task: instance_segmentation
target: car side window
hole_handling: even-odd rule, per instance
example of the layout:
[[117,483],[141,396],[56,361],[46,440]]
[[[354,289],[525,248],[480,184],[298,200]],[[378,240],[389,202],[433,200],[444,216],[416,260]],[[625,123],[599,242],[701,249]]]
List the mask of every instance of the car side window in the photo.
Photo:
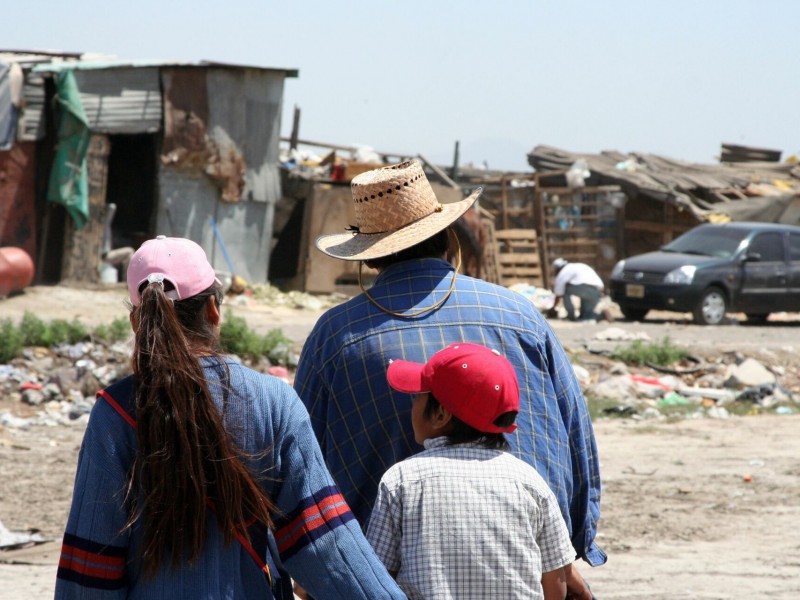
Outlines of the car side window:
[[800,234],[790,233],[789,236],[789,261],[800,261]]
[[776,232],[770,232],[768,233],[762,233],[753,238],[748,248],[748,254],[756,254],[760,255],[760,261],[764,262],[775,261],[784,261],[784,252],[781,234]]

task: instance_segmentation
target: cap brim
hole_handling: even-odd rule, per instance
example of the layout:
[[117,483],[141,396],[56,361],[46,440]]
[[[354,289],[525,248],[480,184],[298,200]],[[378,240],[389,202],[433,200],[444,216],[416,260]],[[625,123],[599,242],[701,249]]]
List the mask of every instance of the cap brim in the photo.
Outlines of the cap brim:
[[442,211],[432,213],[397,230],[383,233],[368,234],[358,233],[348,233],[324,235],[317,238],[316,245],[319,250],[332,257],[347,260],[367,260],[385,257],[410,247],[429,238],[452,224],[472,206],[482,191],[482,188],[478,188],[466,198],[460,201],[441,205]]
[[422,374],[425,365],[418,363],[402,360],[394,360],[389,365],[387,372],[387,379],[390,386],[397,391],[418,394],[418,393],[430,391],[424,388],[422,381]]

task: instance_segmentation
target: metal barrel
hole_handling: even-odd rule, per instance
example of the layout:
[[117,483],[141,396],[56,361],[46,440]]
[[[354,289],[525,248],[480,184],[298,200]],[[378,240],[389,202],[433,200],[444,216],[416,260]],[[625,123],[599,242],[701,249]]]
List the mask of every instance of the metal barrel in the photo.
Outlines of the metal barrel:
[[4,297],[23,290],[32,283],[34,275],[34,264],[32,259],[27,252],[20,248],[16,247],[0,247],[0,297]]

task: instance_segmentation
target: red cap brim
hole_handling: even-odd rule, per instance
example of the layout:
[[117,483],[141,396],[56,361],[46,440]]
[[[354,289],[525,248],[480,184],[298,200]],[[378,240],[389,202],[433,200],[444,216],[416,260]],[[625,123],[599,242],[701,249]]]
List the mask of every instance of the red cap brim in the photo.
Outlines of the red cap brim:
[[424,388],[422,375],[425,365],[413,362],[401,360],[395,360],[390,363],[387,372],[387,379],[390,386],[395,390],[406,393],[418,393],[431,391]]

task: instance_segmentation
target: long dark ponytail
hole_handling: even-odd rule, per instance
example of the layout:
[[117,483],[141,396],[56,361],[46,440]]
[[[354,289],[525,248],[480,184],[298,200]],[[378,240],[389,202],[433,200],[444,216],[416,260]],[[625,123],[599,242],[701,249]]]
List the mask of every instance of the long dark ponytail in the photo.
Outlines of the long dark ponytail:
[[216,325],[209,320],[209,304],[213,295],[218,308],[222,297],[221,290],[215,286],[191,298],[175,302],[166,296],[163,283],[149,283],[141,290],[140,303],[131,310],[136,332],[132,365],[136,383],[137,451],[128,493],[128,501],[131,507],[128,525],[139,522],[143,528],[141,555],[144,576],[155,576],[167,556],[175,569],[185,560],[191,562],[202,552],[207,536],[207,516],[210,505],[226,542],[231,543],[238,532],[247,537],[246,525],[254,520],[272,527],[271,512],[274,506],[267,494],[242,462],[240,452],[225,429],[222,415],[209,390],[199,356],[208,355],[222,364]]

